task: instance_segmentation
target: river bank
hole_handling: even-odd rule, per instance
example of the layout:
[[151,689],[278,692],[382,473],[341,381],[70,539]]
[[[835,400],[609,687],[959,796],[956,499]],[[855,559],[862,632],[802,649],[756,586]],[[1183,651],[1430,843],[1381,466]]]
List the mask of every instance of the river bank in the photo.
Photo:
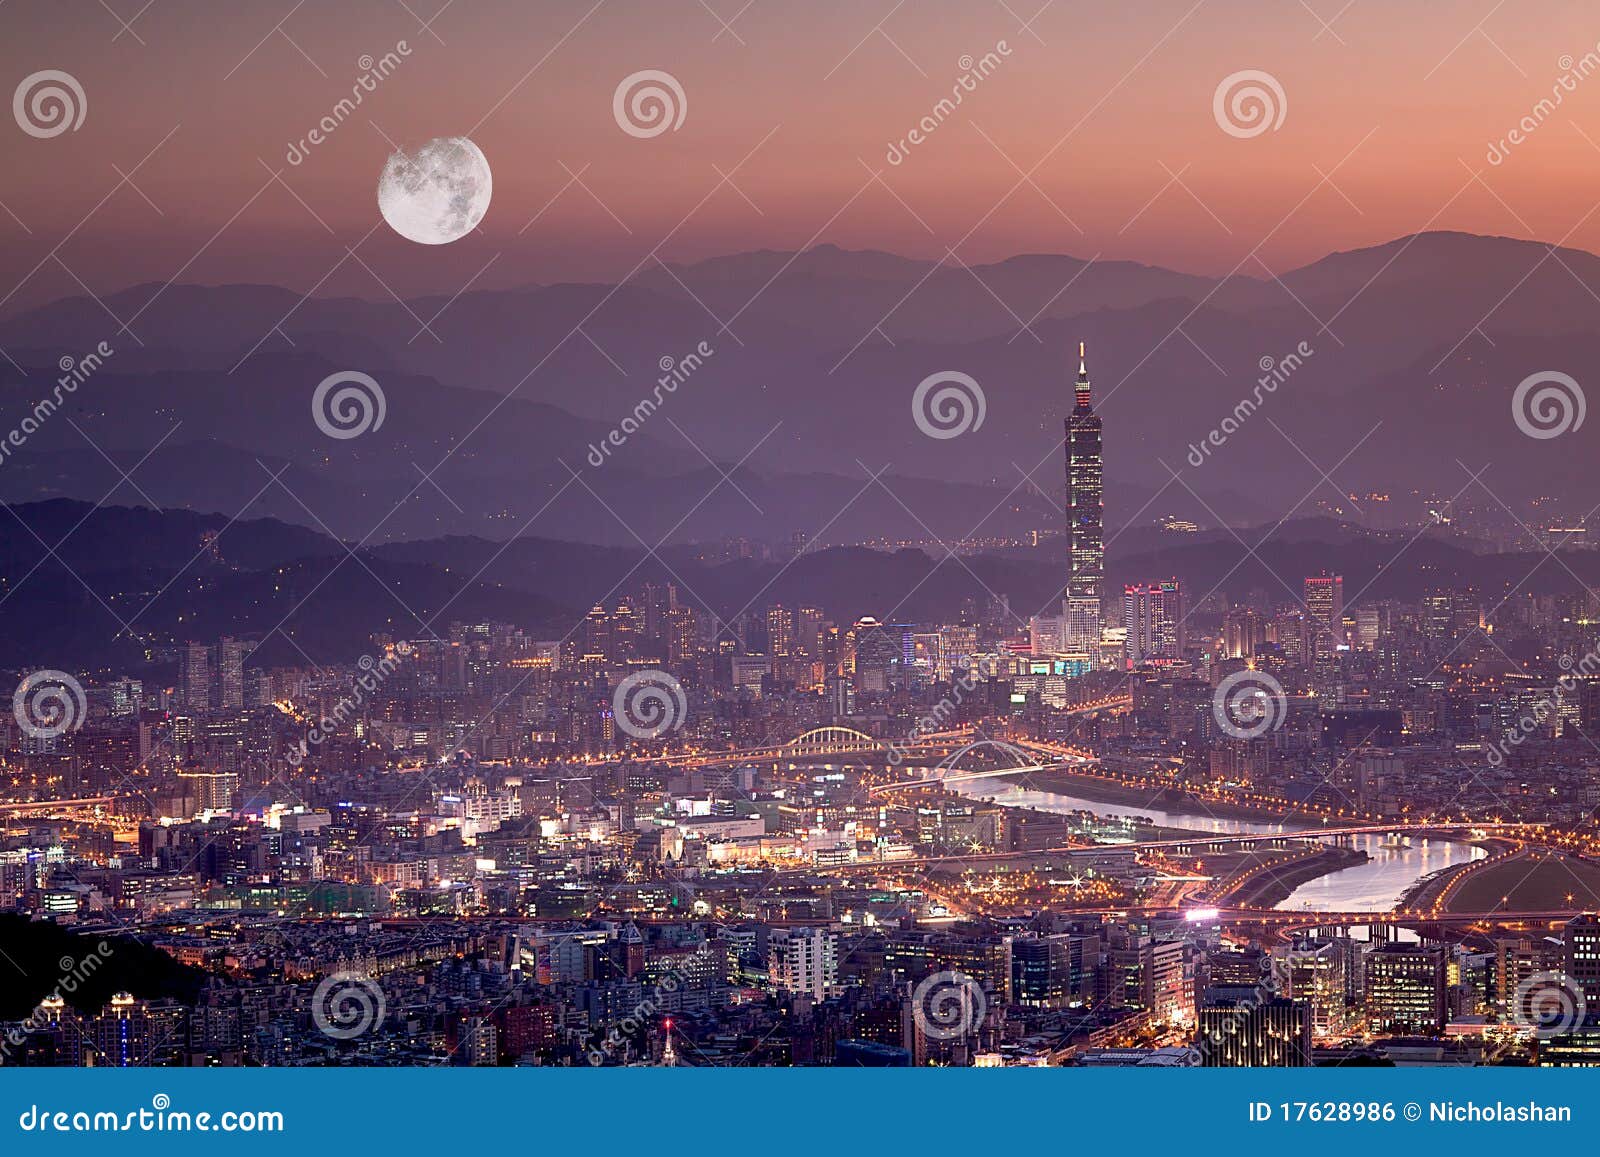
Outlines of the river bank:
[[1280,823],[1291,829],[1311,829],[1317,825],[1308,817],[1284,818],[1279,812],[1232,803],[1201,799],[1185,791],[1118,783],[1094,776],[1081,776],[1054,770],[1047,773],[1032,773],[1025,778],[1026,785],[1034,789],[1079,797],[1105,803],[1127,805],[1132,809],[1128,814],[1139,815],[1139,809],[1167,811],[1184,811],[1216,818],[1260,822]]
[[[1144,817],[1165,830],[1224,835],[1290,835],[1311,840],[1322,830],[1322,823],[1283,819],[1281,814],[1190,799],[1164,800],[1153,790],[1053,770],[1049,773],[964,784],[958,795],[1011,807],[1058,813],[1088,811],[1105,818]],[[1345,839],[1340,845],[1365,853],[1363,860],[1316,860],[1317,874],[1307,880],[1297,871],[1298,886],[1277,905],[1287,910],[1392,911],[1419,880],[1469,859],[1484,857],[1484,848],[1454,839],[1422,838],[1397,849],[1378,832]]]
[[[1431,908],[1450,885],[1464,873],[1480,871],[1490,866],[1485,860],[1476,860],[1444,868],[1420,878],[1400,896],[1397,908]],[[1472,846],[1484,850],[1489,860],[1511,853],[1517,846],[1513,841],[1498,839],[1469,840]]]
[[1220,902],[1227,906],[1250,906],[1276,909],[1303,884],[1335,872],[1366,864],[1372,859],[1366,851],[1337,846],[1330,846],[1315,854],[1297,859],[1281,868],[1263,872],[1263,878],[1251,882],[1231,893]]

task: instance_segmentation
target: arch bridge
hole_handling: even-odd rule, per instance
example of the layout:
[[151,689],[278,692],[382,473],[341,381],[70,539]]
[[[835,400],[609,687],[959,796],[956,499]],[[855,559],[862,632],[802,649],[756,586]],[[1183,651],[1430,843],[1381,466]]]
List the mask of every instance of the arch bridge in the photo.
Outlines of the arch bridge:
[[882,742],[865,733],[852,728],[830,725],[813,729],[802,734],[779,750],[798,755],[845,753],[855,751],[875,750],[884,746]]

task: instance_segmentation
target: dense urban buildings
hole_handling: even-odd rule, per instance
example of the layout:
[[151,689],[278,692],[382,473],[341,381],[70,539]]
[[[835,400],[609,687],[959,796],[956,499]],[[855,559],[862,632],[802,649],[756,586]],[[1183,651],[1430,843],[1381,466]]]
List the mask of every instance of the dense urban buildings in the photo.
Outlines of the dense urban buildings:
[[1202,587],[1182,575],[1126,582],[1112,604],[1102,529],[1101,434],[1080,346],[1080,374],[1067,424],[1066,593],[1062,614],[1024,618],[992,592],[944,618],[833,613],[824,598],[768,598],[728,612],[669,580],[629,578],[557,632],[491,619],[376,635],[345,664],[270,665],[254,639],[172,639],[131,672],[20,671],[16,712],[1,724],[0,942],[28,976],[1,1013],[0,1065],[438,1065],[1230,1066],[1600,1064],[1600,863],[1594,812],[1600,801],[1600,591],[1489,602],[1472,585],[1428,586],[1414,599],[1347,595],[1336,555],[1299,583]]

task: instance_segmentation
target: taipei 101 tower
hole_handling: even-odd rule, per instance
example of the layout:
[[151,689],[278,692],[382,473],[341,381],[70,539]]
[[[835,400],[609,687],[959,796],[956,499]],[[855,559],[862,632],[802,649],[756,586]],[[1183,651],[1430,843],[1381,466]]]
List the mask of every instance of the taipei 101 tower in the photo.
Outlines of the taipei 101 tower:
[[1070,652],[1086,652],[1097,659],[1103,625],[1101,603],[1104,587],[1102,419],[1093,410],[1090,383],[1086,368],[1084,344],[1080,341],[1080,365],[1075,387],[1075,405],[1066,420],[1066,509],[1069,539],[1070,567],[1064,602],[1065,644]]

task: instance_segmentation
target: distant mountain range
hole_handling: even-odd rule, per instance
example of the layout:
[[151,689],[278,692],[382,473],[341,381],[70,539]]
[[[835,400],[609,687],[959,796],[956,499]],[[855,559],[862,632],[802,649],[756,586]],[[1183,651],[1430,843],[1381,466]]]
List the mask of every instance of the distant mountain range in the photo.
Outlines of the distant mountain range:
[[[1592,470],[1600,422],[1545,442],[1522,435],[1511,419],[1512,390],[1532,372],[1560,370],[1583,382],[1600,359],[1600,257],[1527,241],[1429,232],[1326,258],[1296,270],[1212,279],[1132,263],[1035,254],[971,268],[821,246],[801,253],[757,252],[650,270],[625,285],[564,284],[395,302],[308,297],[273,286],[141,285],[102,299],[69,298],[0,319],[0,345],[22,369],[0,362],[0,435],[47,393],[61,363],[108,341],[116,353],[0,466],[0,501],[113,499],[291,522],[342,538],[379,543],[460,533],[494,540],[528,534],[621,547],[743,536],[781,542],[797,532],[831,543],[1011,535],[1058,527],[1063,468],[1059,442],[1081,337],[1105,422],[1109,526],[1175,514],[1211,526],[1327,512],[1356,516],[1345,494],[1389,496],[1360,509],[1374,525],[1393,525],[1467,488],[1486,504],[1468,469],[1522,518],[1541,497],[1570,519],[1600,502],[1600,478]],[[383,426],[351,440],[330,439],[311,422],[311,391],[331,372],[370,373],[387,399]],[[929,373],[969,373],[984,391],[984,423],[948,441],[925,436],[912,419],[912,391]],[[1302,347],[1312,352],[1196,467],[1190,450],[1223,425],[1269,366]],[[665,361],[677,366],[703,342],[712,352],[668,392],[655,387]],[[589,458],[614,430],[626,436],[597,467]],[[135,321],[124,334],[107,314]]]
[[[171,645],[227,635],[262,641],[251,662],[269,666],[348,661],[370,651],[374,634],[413,639],[448,635],[451,622],[511,621],[547,639],[561,638],[596,600],[610,605],[645,582],[676,584],[683,600],[728,620],[773,604],[817,606],[846,623],[868,614],[899,621],[949,621],[997,593],[1008,598],[1019,631],[1030,615],[1056,612],[1066,567],[1060,544],[956,559],[917,550],[826,549],[788,561],[705,562],[688,546],[656,553],[527,537],[508,542],[458,535],[362,548],[280,521],[56,501],[5,507],[0,516],[0,667],[115,672],[151,666],[171,671]],[[1381,598],[1414,598],[1429,584],[1475,584],[1488,598],[1574,590],[1580,581],[1600,586],[1600,552],[1566,553],[1559,562],[1535,555],[1487,554],[1431,537],[1380,535],[1325,520],[1305,520],[1279,527],[1183,536],[1129,535],[1111,555],[1111,583],[1179,574],[1198,603],[1211,594],[1286,603],[1306,574],[1337,566],[1351,604]]]

